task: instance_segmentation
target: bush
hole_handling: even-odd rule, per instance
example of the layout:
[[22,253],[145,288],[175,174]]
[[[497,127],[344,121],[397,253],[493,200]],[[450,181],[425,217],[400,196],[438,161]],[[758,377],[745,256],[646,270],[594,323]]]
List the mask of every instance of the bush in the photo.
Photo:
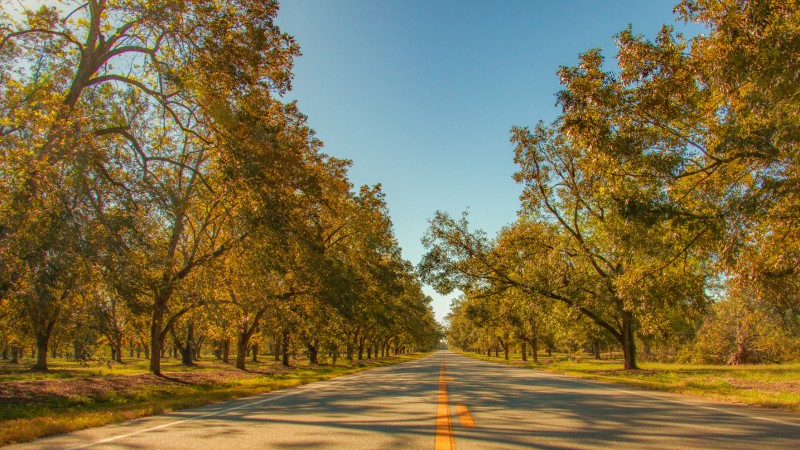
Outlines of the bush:
[[747,297],[736,295],[719,301],[713,304],[710,312],[697,334],[695,341],[687,347],[682,359],[694,363],[739,364],[762,363],[778,363],[797,359],[800,348],[800,339],[784,326],[779,312],[775,311],[765,304]]

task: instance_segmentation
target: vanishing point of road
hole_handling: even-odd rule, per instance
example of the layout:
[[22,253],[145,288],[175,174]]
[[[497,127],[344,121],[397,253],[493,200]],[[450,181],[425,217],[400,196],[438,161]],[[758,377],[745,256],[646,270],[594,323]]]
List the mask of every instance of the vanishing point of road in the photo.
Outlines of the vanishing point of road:
[[730,404],[589,381],[475,360],[443,350],[421,359],[294,388],[123,423],[66,434],[11,447],[17,449],[39,448],[56,449],[248,449],[263,448],[286,449],[496,449],[519,448],[558,449],[609,448],[665,449],[734,448],[800,448],[800,416],[790,413]]

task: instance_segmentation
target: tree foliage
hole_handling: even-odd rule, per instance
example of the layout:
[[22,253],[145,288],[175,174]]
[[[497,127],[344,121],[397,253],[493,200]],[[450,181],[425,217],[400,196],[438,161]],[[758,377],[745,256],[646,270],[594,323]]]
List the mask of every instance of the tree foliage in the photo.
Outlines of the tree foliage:
[[[68,330],[78,318],[97,332],[88,344],[98,345],[99,335],[120,361],[122,342],[147,346],[151,371],[159,375],[161,358],[170,342],[191,365],[207,336],[221,343],[236,337],[238,367],[245,368],[244,355],[258,341],[265,322],[281,323],[282,333],[310,337],[307,342],[347,343],[343,324],[353,319],[358,326],[375,329],[366,342],[372,346],[387,333],[405,334],[400,346],[427,347],[437,338],[430,307],[408,265],[402,262],[379,185],[354,191],[347,177],[348,162],[327,156],[296,104],[281,100],[291,86],[293,59],[300,54],[295,40],[276,26],[277,1],[196,1],[134,2],[123,0],[93,0],[86,3],[67,2],[34,8],[4,6],[0,24],[0,289],[4,309],[26,320],[26,326],[10,330],[10,317],[2,317],[4,347],[35,338],[39,369],[46,370],[48,351],[55,330]],[[400,297],[399,311],[411,316],[394,318]],[[357,318],[354,311],[373,311]]]
[[[796,334],[798,318],[796,256],[798,110],[797,45],[800,40],[800,20],[796,1],[684,0],[675,7],[680,19],[704,25],[708,32],[689,39],[665,25],[652,41],[628,28],[617,34],[616,69],[610,70],[601,50],[595,48],[580,55],[578,65],[558,69],[562,87],[556,98],[562,114],[552,123],[511,129],[518,172],[514,178],[524,186],[519,220],[493,240],[468,229],[466,220],[456,221],[441,213],[433,219],[426,243],[430,249],[420,266],[426,278],[444,292],[454,289],[503,291],[515,287],[539,305],[554,300],[579,312],[614,339],[625,355],[625,368],[636,368],[636,341],[667,340],[710,310],[706,323],[698,329],[701,341],[725,335],[737,308],[752,322],[773,323],[779,317],[783,336]],[[504,308],[508,295],[493,300],[495,315]],[[740,344],[731,361],[747,362]],[[712,292],[722,293],[717,305],[708,295]],[[457,332],[464,334],[462,318]]]

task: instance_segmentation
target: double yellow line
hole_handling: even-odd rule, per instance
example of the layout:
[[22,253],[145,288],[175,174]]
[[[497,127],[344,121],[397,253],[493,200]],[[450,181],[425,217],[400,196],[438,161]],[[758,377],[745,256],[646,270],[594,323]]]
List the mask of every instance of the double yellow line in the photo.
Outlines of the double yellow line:
[[[440,371],[438,397],[438,406],[436,424],[436,431],[435,450],[454,450],[455,448],[452,431],[446,378],[445,373],[445,364],[442,362]],[[471,428],[475,426],[474,422],[469,412],[468,408],[464,405],[457,405],[457,409],[462,427]]]

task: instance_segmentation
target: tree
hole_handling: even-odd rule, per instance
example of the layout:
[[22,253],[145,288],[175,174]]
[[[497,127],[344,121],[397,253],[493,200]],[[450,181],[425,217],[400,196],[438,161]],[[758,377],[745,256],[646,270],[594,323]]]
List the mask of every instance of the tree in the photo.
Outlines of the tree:
[[[216,241],[210,233],[219,230],[220,221],[227,189],[211,187],[209,172],[225,144],[218,137],[220,102],[247,94],[269,101],[271,92],[284,92],[289,86],[292,57],[298,53],[296,44],[272,23],[277,10],[276,2],[162,2],[151,6],[101,1],[89,2],[68,13],[45,7],[36,12],[24,10],[25,23],[6,23],[1,43],[5,66],[19,70],[4,72],[4,90],[10,93],[4,112],[24,111],[6,116],[3,138],[8,201],[2,218],[4,266],[12,267],[13,275],[26,270],[15,263],[27,260],[14,248],[29,248],[30,234],[23,227],[49,227],[68,231],[76,226],[55,226],[54,218],[65,217],[64,209],[76,200],[76,191],[97,203],[112,196],[114,208],[125,211],[152,204],[150,226],[165,224],[170,231],[159,252],[160,281],[150,286],[153,297],[151,342],[152,372],[160,373],[157,357],[165,332],[164,316],[175,285],[197,267],[227,251],[233,243]],[[64,188],[81,187],[81,180],[98,180],[83,191]],[[32,201],[43,198],[52,203],[29,208]],[[3,280],[6,291],[16,275]],[[135,220],[129,225],[137,228],[143,224]]]
[[[572,297],[569,301],[585,308],[584,313],[615,337],[623,349],[626,368],[635,368],[635,331],[640,326],[645,333],[657,327],[669,310],[702,308],[705,303],[705,285],[710,275],[701,242],[714,231],[709,224],[680,220],[661,220],[664,216],[662,202],[667,190],[661,181],[635,176],[639,168],[636,159],[625,164],[596,157],[590,144],[584,148],[582,143],[541,125],[533,133],[517,128],[511,141],[517,142],[516,162],[521,166],[516,179],[524,184],[523,211],[536,219],[550,221],[558,227],[562,237],[561,248],[566,261],[580,273],[580,298]],[[610,144],[635,148],[636,133],[618,133]],[[593,71],[596,63],[592,55],[587,55],[587,72]],[[602,314],[610,314],[613,320],[600,319]]]
[[[38,342],[39,368],[46,369],[47,345],[54,328],[74,336],[76,354],[106,343],[119,361],[124,337],[144,347],[153,373],[161,374],[160,359],[169,336],[187,364],[192,364],[206,335],[218,337],[222,348],[235,326],[241,369],[244,355],[267,315],[281,328],[287,358],[290,339],[304,337],[310,354],[348,339],[341,335],[345,323],[355,322],[368,353],[402,335],[405,345],[422,345],[432,325],[430,311],[413,287],[415,277],[400,258],[380,185],[354,190],[346,175],[349,162],[320,153],[321,144],[294,103],[280,99],[291,88],[293,58],[300,53],[295,41],[275,25],[277,1],[170,1],[142,4],[124,1],[92,0],[67,11],[45,5],[35,11],[23,6],[0,17],[0,274],[0,303],[14,312],[0,317],[0,323],[11,324],[11,317],[25,317],[25,330],[0,330],[4,339],[14,345],[27,334]],[[209,314],[222,320],[210,325]]]
[[769,294],[759,296],[764,303],[774,301],[795,318],[797,307],[787,300],[796,281],[795,230],[798,205],[796,199],[798,134],[797,63],[793,48],[800,40],[800,25],[794,0],[769,2],[684,0],[676,8],[682,19],[704,25],[708,32],[689,40],[665,26],[652,43],[629,28],[619,34],[618,73],[602,73],[596,51],[577,68],[563,68],[560,73],[565,89],[558,97],[564,114],[561,131],[600,155],[625,164],[638,160],[640,176],[659,179],[665,185],[664,220],[687,220],[706,224],[720,231],[720,245],[710,249],[719,263],[716,270]]
[[290,301],[297,293],[287,273],[281,269],[280,255],[285,255],[275,243],[264,240],[250,241],[250,248],[242,248],[228,255],[219,270],[217,290],[219,301],[226,310],[226,316],[231,319],[236,339],[236,367],[243,370],[246,368],[246,354],[253,338],[258,332],[262,321],[268,313],[275,311],[281,304]]
[[[626,368],[635,368],[635,327],[658,327],[665,313],[673,308],[690,310],[703,305],[706,273],[701,259],[687,253],[677,240],[689,243],[697,235],[672,229],[668,239],[664,239],[665,229],[633,230],[630,222],[615,214],[613,201],[606,205],[583,194],[594,190],[578,184],[579,176],[574,170],[572,179],[559,179],[558,198],[543,173],[544,163],[534,158],[531,182],[526,191],[531,203],[525,207],[534,216],[542,212],[532,209],[539,206],[554,216],[553,222],[522,220],[514,227],[505,230],[497,242],[490,242],[483,234],[470,232],[466,218],[456,221],[440,212],[433,221],[424,241],[429,250],[421,264],[422,275],[443,293],[457,287],[466,290],[478,287],[500,291],[516,288],[535,298],[542,297],[562,303],[579,311],[613,336],[623,350]],[[596,218],[584,213],[583,208],[604,211]],[[568,157],[553,151],[550,162]],[[555,174],[569,173],[562,166],[553,168]],[[573,159],[569,167],[576,171],[577,161]],[[643,240],[649,245],[638,247]],[[532,187],[538,188],[537,192],[530,192]]]
[[702,363],[719,363],[731,365],[758,363],[779,363],[795,358],[800,346],[800,341],[792,330],[786,328],[779,310],[771,308],[767,302],[760,301],[747,290],[742,291],[734,287],[729,292],[729,296],[714,303],[702,326],[698,330],[696,339],[689,348],[689,360]]

